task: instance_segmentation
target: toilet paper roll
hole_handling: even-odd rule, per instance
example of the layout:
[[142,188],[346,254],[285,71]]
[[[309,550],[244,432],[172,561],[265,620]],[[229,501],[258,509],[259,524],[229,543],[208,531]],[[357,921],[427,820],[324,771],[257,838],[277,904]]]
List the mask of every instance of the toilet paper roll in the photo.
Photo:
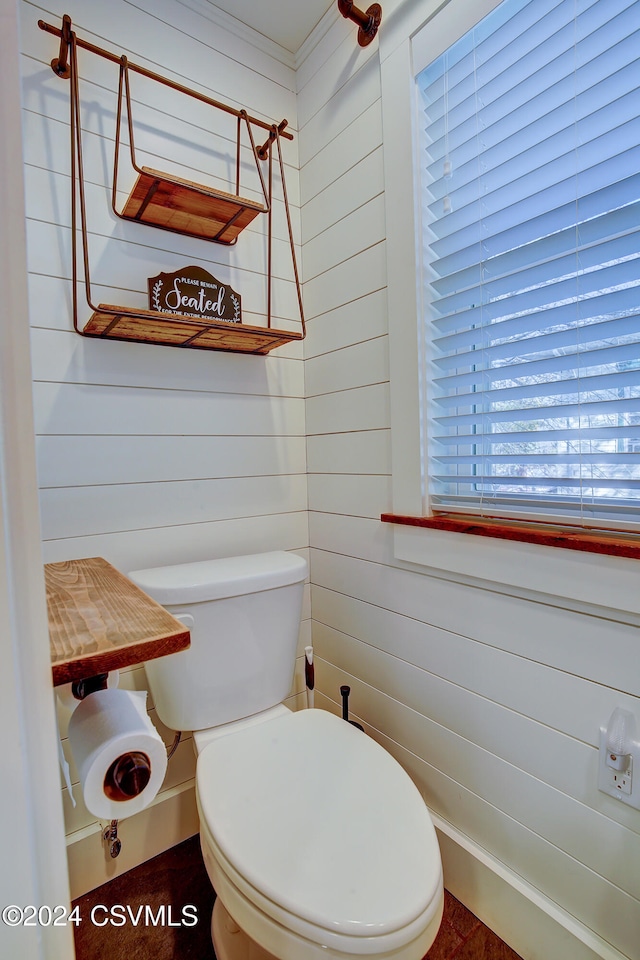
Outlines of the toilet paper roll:
[[146,712],[146,692],[127,691],[114,688],[94,692],[78,704],[69,721],[69,742],[78,770],[86,808],[100,819],[121,819],[139,812],[151,803],[161,787],[167,767],[166,748]]

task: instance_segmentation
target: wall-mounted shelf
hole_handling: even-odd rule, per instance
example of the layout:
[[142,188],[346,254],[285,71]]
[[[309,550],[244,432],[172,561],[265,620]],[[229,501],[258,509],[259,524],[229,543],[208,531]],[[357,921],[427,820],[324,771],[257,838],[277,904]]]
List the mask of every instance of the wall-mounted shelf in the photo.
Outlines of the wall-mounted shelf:
[[288,342],[302,339],[302,333],[255,326],[206,321],[148,310],[137,310],[100,303],[83,330],[85,336],[187,347],[208,350],[222,350],[263,355]]
[[120,215],[124,218],[203,239],[226,243],[233,243],[241,231],[260,214],[269,212],[267,207],[254,201],[210,188],[143,166],[132,191]]
[[88,678],[186,649],[190,644],[189,630],[103,558],[89,558],[45,564],[44,568],[48,610],[52,668],[54,686]]
[[[281,137],[292,139],[285,120],[270,124],[188,88],[77,37],[68,15],[64,15],[61,29],[39,21],[39,28],[60,37],[60,55],[50,63],[55,74],[70,81],[72,267],[74,328],[80,335],[181,347],[259,354],[266,354],[276,347],[305,338],[305,324],[280,141]],[[112,200],[112,209],[117,216],[125,220],[228,246],[235,244],[241,231],[259,215],[267,214],[267,294],[265,327],[196,319],[181,315],[92,302],[86,202],[85,197],[77,47],[85,49],[119,65]],[[137,164],[136,160],[129,72],[135,72],[237,118],[235,194]],[[271,324],[273,160],[274,148],[277,154],[300,317],[301,332],[276,329]],[[118,179],[123,103],[126,107],[131,163],[137,179],[122,210],[117,208]],[[241,132],[244,128],[248,137],[264,203],[240,195]],[[91,317],[83,327],[78,319],[78,207],[82,244],[84,288]],[[263,145],[256,145],[253,130],[254,126],[269,132]],[[265,161],[268,165],[266,179],[259,163]]]

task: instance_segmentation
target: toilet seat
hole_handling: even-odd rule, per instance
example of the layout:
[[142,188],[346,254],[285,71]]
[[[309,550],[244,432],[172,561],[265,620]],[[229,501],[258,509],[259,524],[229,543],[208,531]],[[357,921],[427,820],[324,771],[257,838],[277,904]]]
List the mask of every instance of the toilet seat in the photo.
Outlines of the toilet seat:
[[216,863],[218,878],[277,924],[314,943],[350,954],[385,954],[417,938],[441,907],[442,883],[439,848],[432,823],[418,790],[398,763],[373,740],[324,710],[305,710],[241,729],[208,744],[198,758],[196,782],[203,846]]
[[[222,854],[204,825],[201,829],[202,852],[209,876],[221,902],[238,925],[258,943],[270,951],[269,956],[292,958],[296,960],[353,960],[358,957],[380,960],[416,960],[422,958],[433,941],[440,925],[443,907],[443,895],[442,888],[424,912],[406,927],[387,934],[368,936],[350,936],[312,924],[290,913],[252,887],[234,869]],[[255,944],[246,956],[254,959]],[[217,949],[218,943],[214,937],[214,945]],[[255,955],[263,960],[260,952]]]

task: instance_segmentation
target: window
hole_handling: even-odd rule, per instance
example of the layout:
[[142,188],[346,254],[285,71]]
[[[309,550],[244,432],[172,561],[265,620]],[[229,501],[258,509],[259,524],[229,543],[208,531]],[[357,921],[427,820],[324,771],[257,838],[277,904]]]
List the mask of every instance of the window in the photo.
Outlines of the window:
[[565,520],[610,526],[637,521],[640,511],[640,151],[640,3],[621,0],[507,0],[422,71],[417,79],[424,113],[422,174],[426,343],[429,350],[427,452],[432,510]]
[[[640,558],[640,94],[640,0],[423,0],[403,5],[380,41],[387,233],[392,475],[392,509],[381,518],[391,521],[396,559],[454,574],[640,613],[636,565],[623,557]],[[531,542],[576,548],[574,552],[531,547]],[[451,535],[462,530],[485,536]]]

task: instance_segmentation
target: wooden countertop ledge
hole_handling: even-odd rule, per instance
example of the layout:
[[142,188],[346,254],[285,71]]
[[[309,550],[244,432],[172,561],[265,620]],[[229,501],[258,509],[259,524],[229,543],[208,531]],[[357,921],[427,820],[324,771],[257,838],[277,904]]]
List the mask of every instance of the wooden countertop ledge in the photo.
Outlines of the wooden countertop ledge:
[[99,557],[44,564],[54,686],[82,679],[149,660],[185,649],[190,645],[190,632],[169,613],[105,560]]

